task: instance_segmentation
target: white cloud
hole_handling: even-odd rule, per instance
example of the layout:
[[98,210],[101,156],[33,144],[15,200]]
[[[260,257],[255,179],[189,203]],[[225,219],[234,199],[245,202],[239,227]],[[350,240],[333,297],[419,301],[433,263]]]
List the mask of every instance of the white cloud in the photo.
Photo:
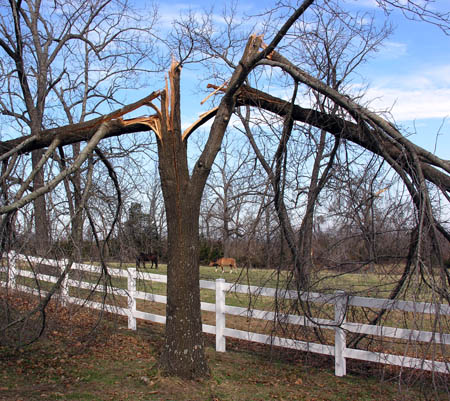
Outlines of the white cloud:
[[398,58],[403,56],[407,54],[407,49],[408,51],[407,44],[405,43],[398,42],[392,41],[384,41],[383,45],[379,51],[377,52],[378,57],[394,58]]
[[435,118],[442,118],[450,116],[450,88],[444,89],[395,89],[378,87],[367,90],[366,99],[373,99],[370,104],[370,109],[378,111],[390,110],[396,121]]
[[360,7],[367,7],[372,8],[379,7],[378,2],[377,4],[376,0],[348,0],[348,3],[356,5]]
[[450,116],[450,65],[439,65],[402,75],[386,75],[375,79],[371,88],[367,89],[365,99],[370,100],[370,108],[378,111],[385,110],[391,110],[393,116],[398,121],[433,118],[442,118]]

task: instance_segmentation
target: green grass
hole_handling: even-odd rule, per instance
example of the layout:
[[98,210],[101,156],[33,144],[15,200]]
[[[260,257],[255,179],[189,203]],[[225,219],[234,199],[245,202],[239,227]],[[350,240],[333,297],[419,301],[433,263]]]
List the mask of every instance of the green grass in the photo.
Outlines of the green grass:
[[[333,292],[337,289],[343,290],[361,295],[382,298],[388,296],[399,276],[393,273],[389,276],[375,273],[357,273],[337,274],[333,272],[323,271],[316,275],[316,284],[314,291],[327,292]],[[216,273],[214,267],[200,266],[200,279],[212,281],[218,278],[224,278],[227,282],[269,287],[285,287],[290,274],[284,270],[279,273],[273,270],[263,269],[240,269],[236,272],[230,274],[228,268],[223,274],[219,269]],[[250,297],[246,294],[230,292],[227,296],[227,305],[233,306],[248,307],[250,302],[253,309],[274,310],[274,299],[270,297],[254,296]],[[166,295],[166,284],[138,279],[137,290],[162,295]],[[406,328],[410,326],[409,320],[403,312],[392,312],[385,318],[384,325]],[[74,287],[70,287],[70,295],[80,297],[86,297],[90,295],[90,299],[99,302],[103,301],[102,293],[103,287],[101,282],[96,293],[91,295],[89,291]],[[332,319],[334,314],[332,305],[322,305],[312,304],[312,308],[315,312],[313,316],[318,317]],[[139,300],[137,309],[157,313],[163,309],[148,302],[143,303]],[[360,308],[353,308],[353,312],[349,316],[349,320],[363,322],[368,320]],[[201,301],[215,303],[215,292],[211,290],[201,289]],[[127,289],[127,278],[113,277],[111,283],[116,288]],[[167,275],[167,264],[160,264],[158,269],[142,269],[139,271]],[[126,307],[126,299],[119,296],[109,296],[107,302]],[[99,275],[83,272],[82,276],[83,280],[92,283],[97,283]],[[136,266],[131,263],[108,263],[108,267],[125,269]],[[240,326],[230,326],[237,328],[248,327],[248,323],[243,319],[231,317],[227,320],[231,323],[241,320]],[[414,327],[415,329],[432,330],[433,322],[425,319],[422,327]],[[17,282],[33,286],[33,279],[21,278]],[[40,287],[46,291],[53,284],[39,281]],[[379,266],[379,270],[384,271],[392,268]],[[410,300],[416,297],[412,287]],[[420,300],[429,301],[424,293]],[[374,316],[374,311],[366,311],[370,316]]]
[[[386,276],[375,273],[332,275],[328,279],[329,272],[323,272],[317,277],[321,280],[318,285],[319,289],[331,291],[335,288],[361,290],[361,295],[380,297],[386,296],[392,287],[393,276],[387,281]],[[244,269],[232,274],[228,273],[215,272],[214,267],[200,266],[200,279],[213,281],[217,278],[224,278],[229,282],[238,282],[242,284],[261,285],[268,287],[275,287],[280,279],[279,285],[283,287],[288,276],[288,272],[282,272],[278,275],[273,270],[261,269]],[[384,316],[382,324],[386,326],[420,330],[433,331],[436,323],[433,316],[418,317],[411,314],[395,311]],[[227,315],[227,327],[242,330],[268,334],[273,332],[273,327],[271,323],[263,320]],[[404,354],[405,350],[405,342],[393,342],[392,340],[375,337],[373,350]],[[137,286],[138,290],[155,294],[166,295],[166,284],[139,279]],[[350,321],[365,323],[373,317],[377,311],[353,307],[349,311],[347,318]],[[99,285],[99,291],[95,293],[75,287],[70,287],[70,295],[99,302],[103,302],[102,285]],[[323,305],[311,303],[312,316],[315,318],[334,319],[333,305]],[[251,297],[251,306],[254,309],[273,311],[275,307],[273,297]],[[146,301],[138,300],[137,305],[138,310],[161,315],[165,315],[165,305]],[[248,308],[250,300],[249,295],[230,292],[227,296],[227,305]],[[126,307],[128,302],[125,297],[114,295],[108,295],[106,302],[117,306]],[[215,291],[203,289],[201,293],[201,301],[215,303]],[[301,333],[297,335],[296,339],[308,339],[317,342],[310,329],[302,329]],[[127,289],[127,280],[123,278],[113,278],[112,284],[118,288]],[[202,313],[204,323],[215,325],[215,314],[208,312]],[[329,329],[324,329],[323,334],[327,343],[334,344],[334,331]],[[167,265],[161,264],[158,270],[146,268],[145,272],[167,275]],[[99,276],[94,274],[84,273],[83,280],[95,283]],[[108,267],[124,269],[135,266],[131,264],[117,264],[111,263]],[[289,334],[279,333],[283,337],[289,336],[291,332],[296,331],[298,327],[288,326]],[[22,278],[21,280],[30,286],[34,283],[32,279]],[[40,281],[41,288],[48,289],[51,284]],[[287,301],[283,311],[287,311],[291,302]],[[442,330],[448,332],[448,326]],[[296,313],[290,309],[289,313]],[[382,284],[383,288],[376,287]],[[433,351],[429,349],[426,354]],[[379,345],[382,339],[383,345]],[[410,352],[415,352],[416,348]]]
[[[325,270],[315,273],[312,282],[313,291],[329,293],[338,290],[342,290],[359,295],[376,297],[380,298],[387,297],[400,277],[399,272],[391,267],[387,266],[378,266],[377,273],[371,272],[362,272],[341,274]],[[220,272],[220,268],[216,273],[214,267],[200,266],[200,279],[213,281],[219,278],[224,278],[227,282],[275,288],[279,287],[284,288],[291,279],[289,273],[285,271],[278,272],[268,269],[238,269],[238,272],[229,273],[229,268],[225,268],[225,273]],[[142,268],[139,271],[157,274],[167,275],[167,264],[160,264],[158,269]],[[135,267],[135,263],[120,263],[108,262],[107,267],[118,269],[126,269],[130,267]],[[112,277],[112,285],[119,288],[126,288],[127,284],[126,278]],[[83,281],[95,283],[99,275],[82,272]],[[417,292],[415,288],[411,287],[406,295],[406,299],[417,300]],[[151,283],[155,293],[163,294],[165,286],[157,283]],[[431,293],[426,289],[422,289],[420,297],[421,301],[429,301]],[[24,262],[20,261],[22,268],[29,269]],[[138,287],[139,290],[144,290],[142,282]],[[211,302],[211,297],[205,299],[206,302]]]
[[[391,273],[387,274],[363,272],[364,273],[349,273],[341,274],[325,270],[316,274],[313,279],[313,287],[315,292],[333,292],[337,289],[368,296],[378,294],[382,294],[387,295],[394,288],[395,284],[400,277],[400,274]],[[215,273],[215,268],[201,265],[200,268],[200,279],[213,281],[219,278],[224,278],[227,282],[232,283],[236,282],[245,285],[251,285],[268,287],[273,288],[279,287],[284,288],[289,280],[291,280],[290,273],[286,271],[282,271],[278,274],[275,270],[267,269],[238,269],[237,272],[229,273],[229,269],[226,268],[224,274],[219,270]],[[158,269],[139,269],[142,272],[167,275],[167,265],[161,263]],[[129,263],[109,263],[108,267],[126,269],[136,265]],[[414,294],[411,294],[411,299],[413,299]]]

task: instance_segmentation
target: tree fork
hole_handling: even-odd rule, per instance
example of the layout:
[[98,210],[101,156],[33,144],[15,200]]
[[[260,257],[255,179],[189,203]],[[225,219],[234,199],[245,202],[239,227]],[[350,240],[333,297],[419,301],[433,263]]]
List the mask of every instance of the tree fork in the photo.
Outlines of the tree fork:
[[189,175],[186,146],[182,139],[180,105],[180,78],[181,68],[173,61],[169,74],[169,85],[161,95],[161,111],[160,130],[157,134],[158,138],[159,170],[168,226],[168,247],[166,328],[165,343],[160,359],[160,368],[164,373],[190,379],[210,374],[204,350],[201,315],[199,279],[198,234],[200,203],[203,186],[192,186]]

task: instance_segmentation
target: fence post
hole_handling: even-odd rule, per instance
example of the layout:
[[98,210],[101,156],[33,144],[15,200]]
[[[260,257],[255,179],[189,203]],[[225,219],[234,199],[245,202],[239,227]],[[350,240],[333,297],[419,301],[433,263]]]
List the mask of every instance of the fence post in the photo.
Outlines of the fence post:
[[136,320],[135,316],[136,308],[136,284],[137,272],[135,268],[128,268],[128,325],[128,329],[132,330],[136,330]]
[[216,279],[216,298],[215,302],[216,314],[216,351],[221,352],[226,352],[226,339],[224,335],[225,323],[226,325],[225,316],[225,279]]
[[8,262],[9,260],[8,267],[8,285],[11,289],[16,287],[16,276],[17,272],[16,267],[17,256],[15,251],[10,251],[8,254]]
[[[63,280],[61,284],[61,304],[62,306],[66,306],[69,294],[69,285],[68,287],[69,274],[67,273]],[[66,267],[69,262],[66,258],[61,260],[62,263],[60,268],[61,272],[62,275],[66,268]]]
[[346,334],[341,324],[345,323],[346,315],[346,295],[344,291],[335,291],[335,358],[335,375],[341,377],[346,375],[346,362],[345,358],[346,340]]

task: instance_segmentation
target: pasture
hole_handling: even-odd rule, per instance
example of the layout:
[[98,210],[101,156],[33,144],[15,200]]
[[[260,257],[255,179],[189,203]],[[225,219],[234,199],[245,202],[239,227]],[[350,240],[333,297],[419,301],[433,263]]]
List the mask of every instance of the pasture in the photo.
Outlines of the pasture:
[[[127,275],[124,271],[135,264],[108,263],[114,275],[105,282],[87,264],[88,271],[73,270],[70,275],[72,284],[67,288],[67,295],[78,298],[99,302],[123,308],[127,308],[127,298],[122,292],[127,290]],[[390,267],[379,266],[380,271],[348,274],[333,274],[322,272],[316,276],[318,287],[322,293],[332,294],[337,290],[343,290],[354,295],[374,297],[387,297],[399,275]],[[270,296],[261,296],[258,290],[254,293],[227,292],[226,303],[231,307],[249,308],[270,311],[278,310],[281,314],[309,315],[314,319],[334,320],[335,311],[333,305],[311,302],[299,305],[295,300],[275,299]],[[212,284],[216,278],[224,278],[230,283],[283,289],[289,286],[289,272],[263,269],[241,269],[236,273],[216,271],[215,267],[200,266],[200,278]],[[303,327],[300,331],[298,326],[276,322],[264,321],[239,313],[240,316],[227,316],[227,327],[234,329],[310,341],[317,343],[317,329]],[[421,358],[442,360],[446,354],[446,346],[430,350],[426,343],[415,343],[412,349],[408,340],[396,341],[370,336],[362,341],[370,345],[369,350],[403,355],[408,346],[407,355]],[[380,322],[384,326],[433,332],[440,330],[445,333],[450,332],[446,315],[440,317],[438,330],[436,330],[436,320],[433,314],[425,314],[419,318],[414,312],[394,311],[386,312]],[[160,278],[167,274],[167,265],[160,265],[159,269],[142,269],[138,271],[136,284],[137,290],[158,296],[166,294],[166,285]],[[39,284],[39,289],[48,290],[52,286],[44,277],[58,273],[58,269],[48,265],[39,265],[32,267],[24,260],[20,261],[18,267],[29,272],[28,276],[19,276],[16,282],[36,289],[36,284],[33,277],[35,273],[45,273]],[[346,318],[348,322],[363,323],[377,315],[379,309],[373,307],[365,308],[348,305]],[[158,315],[165,315],[165,305],[151,300],[137,299],[137,310]],[[334,341],[334,330],[325,326],[320,329],[321,343],[332,345]],[[201,300],[214,306],[216,295],[214,289],[203,289],[201,291]],[[431,302],[427,297],[427,293],[422,291],[419,298],[411,286],[405,299]],[[202,311],[203,323],[214,326],[216,317],[214,311]],[[153,278],[145,277],[139,272],[158,273]],[[103,296],[104,285],[108,285],[108,295]],[[90,289],[94,284],[96,288],[94,293]],[[390,268],[390,276],[385,275]]]
[[[213,336],[205,335],[208,347],[207,352],[212,376],[196,382],[187,382],[160,376],[157,369],[157,362],[163,339],[163,326],[140,321],[136,333],[126,329],[126,318],[109,315],[97,327],[96,312],[71,306],[60,308],[55,303],[52,307],[51,324],[42,340],[21,352],[13,352],[6,348],[0,349],[0,367],[3,372],[0,388],[0,400],[68,399],[81,400],[326,400],[448,399],[445,377],[437,376],[437,382],[443,393],[429,394],[433,382],[430,373],[383,366],[355,361],[348,362],[348,376],[341,378],[334,377],[333,358],[262,346],[237,340],[227,340],[227,354],[215,353]],[[252,269],[230,274],[228,268],[224,274],[212,267],[202,266],[200,274],[203,281],[224,278],[228,281],[270,287],[285,286],[289,278],[286,272]],[[320,282],[327,284],[324,289],[342,288],[366,295],[375,289],[378,294],[391,290],[394,277],[380,286],[380,277],[378,273],[340,275]],[[248,307],[249,303],[254,307],[273,311],[275,301],[267,297],[251,297],[247,294],[230,293],[227,297],[227,305]],[[270,323],[239,316],[229,316],[226,325],[261,333],[277,333]],[[138,280],[138,289],[157,294],[165,294],[165,283]],[[164,315],[165,305],[138,299],[138,309]],[[411,324],[407,314],[390,313],[385,321],[400,321],[405,328]],[[32,298],[24,297],[24,303],[17,299],[9,301],[19,309],[29,308],[34,302]],[[383,342],[377,345],[385,350],[400,351],[404,344]],[[202,301],[214,303],[215,294],[212,290],[202,290]],[[127,288],[126,279],[115,277],[112,283],[116,288]],[[71,287],[71,295],[89,295],[89,290]],[[167,265],[160,265],[158,270],[145,269],[148,273],[167,274]],[[214,324],[214,313],[203,312],[204,323]],[[324,343],[333,341],[331,330],[322,330]],[[304,339],[313,334],[311,328],[294,334]],[[116,296],[108,301],[120,305],[127,302],[122,296]],[[333,311],[323,307],[317,311],[321,316],[331,315]],[[99,277],[89,273],[82,278],[94,283]],[[135,267],[131,264],[109,264],[113,268]],[[101,299],[100,292],[90,295],[90,300]],[[32,278],[20,277],[24,284],[31,284]],[[422,321],[422,326],[429,329],[432,322]],[[42,289],[50,283],[40,281]],[[293,328],[284,325],[281,331]],[[351,317],[357,318],[356,312]]]
[[[136,332],[126,330],[126,319],[109,315],[99,323],[95,311],[71,307],[61,308],[52,303],[49,313],[49,326],[42,340],[20,352],[0,347],[0,401],[66,400],[99,401],[150,401],[225,401],[306,400],[310,401],[335,400],[397,400],[448,399],[446,393],[430,395],[430,374],[403,373],[401,381],[398,377],[400,370],[396,368],[384,368],[353,362],[349,365],[350,374],[342,378],[335,377],[328,358],[298,352],[275,349],[237,341],[229,341],[227,353],[216,353],[214,349],[214,338],[206,335],[207,354],[212,375],[197,381],[187,381],[161,376],[157,369],[158,354],[163,342],[163,326],[144,322],[140,323]],[[34,300],[26,297],[12,302],[16,309],[28,308]]]

